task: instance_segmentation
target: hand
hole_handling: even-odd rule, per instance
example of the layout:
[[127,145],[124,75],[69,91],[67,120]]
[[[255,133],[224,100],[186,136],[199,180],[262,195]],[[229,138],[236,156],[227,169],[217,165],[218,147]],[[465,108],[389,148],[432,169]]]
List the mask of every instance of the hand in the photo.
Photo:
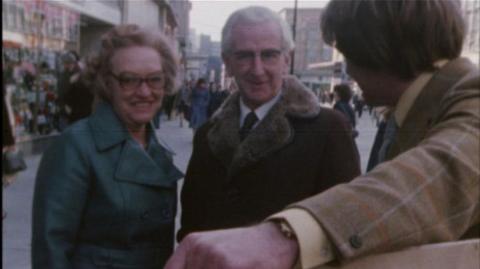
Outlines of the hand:
[[165,269],[249,269],[253,268],[260,269],[289,269],[294,266],[298,255],[298,244],[295,240],[286,238],[279,230],[275,224],[270,222],[266,222],[252,227],[231,229],[197,233],[190,234],[182,241],[175,252],[167,263]]

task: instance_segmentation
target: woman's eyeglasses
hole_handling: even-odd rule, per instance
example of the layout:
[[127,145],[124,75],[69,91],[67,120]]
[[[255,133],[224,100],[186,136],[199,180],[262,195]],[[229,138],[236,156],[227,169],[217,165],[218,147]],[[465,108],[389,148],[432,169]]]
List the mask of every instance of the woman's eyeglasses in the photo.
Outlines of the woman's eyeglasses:
[[144,81],[150,89],[155,90],[159,90],[163,89],[165,80],[163,75],[158,73],[148,75],[143,78],[137,75],[131,74],[122,74],[116,75],[112,72],[110,75],[117,80],[119,84],[124,90],[131,91],[138,89]]

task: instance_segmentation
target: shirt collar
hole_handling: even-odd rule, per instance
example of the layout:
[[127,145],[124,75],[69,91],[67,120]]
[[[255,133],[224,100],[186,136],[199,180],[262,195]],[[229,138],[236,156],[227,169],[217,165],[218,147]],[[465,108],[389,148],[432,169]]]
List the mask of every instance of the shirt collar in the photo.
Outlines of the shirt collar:
[[[253,111],[257,117],[258,119],[257,123],[252,127],[254,127],[265,117],[270,110],[278,101],[281,95],[281,91],[279,91],[276,96],[267,102],[263,104]],[[251,110],[251,109],[247,107],[243,100],[243,98],[240,98],[240,126],[242,126],[245,119],[247,115]]]
[[[418,96],[433,76],[434,72],[424,72],[419,75],[405,91],[401,96],[394,110],[393,114],[398,127],[402,126],[403,123],[407,115],[414,103]],[[440,68],[444,66],[449,60],[440,60],[434,63],[435,68]]]

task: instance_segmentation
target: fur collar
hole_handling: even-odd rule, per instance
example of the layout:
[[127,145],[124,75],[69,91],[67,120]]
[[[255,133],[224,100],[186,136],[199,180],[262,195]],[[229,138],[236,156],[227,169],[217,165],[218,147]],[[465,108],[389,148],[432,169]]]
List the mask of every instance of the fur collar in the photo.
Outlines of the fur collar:
[[274,105],[265,117],[241,144],[239,134],[239,119],[240,115],[239,100],[240,96],[238,92],[231,94],[220,108],[212,117],[210,121],[211,127],[207,134],[207,139],[210,147],[214,155],[228,167],[229,177],[245,167],[258,161],[273,152],[285,146],[293,139],[294,131],[290,124],[288,118],[312,118],[317,116],[320,110],[320,105],[316,96],[299,81],[295,77],[289,76],[284,79],[282,89],[282,95],[278,102]]

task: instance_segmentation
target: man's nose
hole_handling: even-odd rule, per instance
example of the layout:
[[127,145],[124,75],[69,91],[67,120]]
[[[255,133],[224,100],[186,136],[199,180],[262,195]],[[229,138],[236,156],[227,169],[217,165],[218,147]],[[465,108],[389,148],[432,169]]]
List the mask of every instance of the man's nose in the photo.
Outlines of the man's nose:
[[253,63],[253,68],[252,66],[253,72],[254,74],[259,75],[263,74],[265,71],[264,67],[264,63],[263,63],[261,55],[258,55],[258,54],[254,56]]

